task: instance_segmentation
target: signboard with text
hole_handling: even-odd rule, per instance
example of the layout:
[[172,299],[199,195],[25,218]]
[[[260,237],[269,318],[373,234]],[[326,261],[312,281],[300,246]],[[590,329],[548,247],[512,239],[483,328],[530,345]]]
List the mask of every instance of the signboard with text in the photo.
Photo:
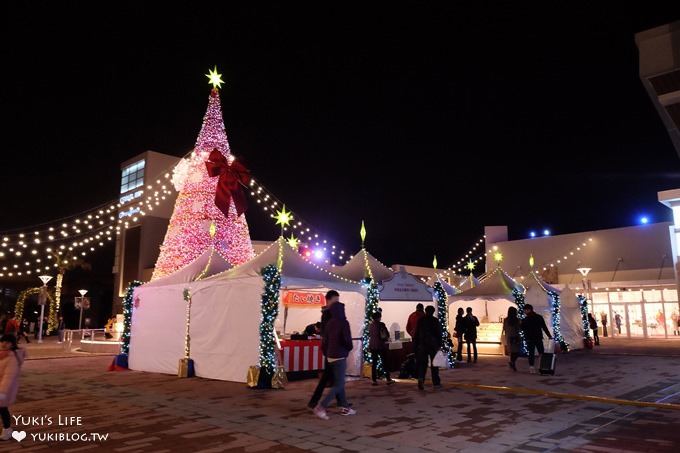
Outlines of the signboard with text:
[[283,306],[290,306],[303,307],[307,306],[312,307],[325,305],[325,293],[306,291],[298,291],[284,290],[282,293]]
[[380,301],[418,301],[427,302],[432,301],[432,297],[431,288],[416,277],[409,273],[402,267],[391,280],[384,281],[380,293]]

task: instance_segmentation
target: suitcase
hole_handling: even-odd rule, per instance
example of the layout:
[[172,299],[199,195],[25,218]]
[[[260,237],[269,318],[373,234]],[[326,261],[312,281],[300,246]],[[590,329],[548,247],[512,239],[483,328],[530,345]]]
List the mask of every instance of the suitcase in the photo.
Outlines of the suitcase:
[[549,345],[541,356],[539,366],[539,373],[542,375],[554,375],[555,373],[556,358],[555,349],[555,344],[554,340],[549,340]]

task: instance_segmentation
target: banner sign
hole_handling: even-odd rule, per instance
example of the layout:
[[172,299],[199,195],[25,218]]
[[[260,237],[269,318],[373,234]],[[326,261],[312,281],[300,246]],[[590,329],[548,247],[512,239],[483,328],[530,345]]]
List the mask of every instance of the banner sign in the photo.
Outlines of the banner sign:
[[302,291],[294,291],[284,290],[282,293],[282,298],[284,306],[325,306],[325,293]]

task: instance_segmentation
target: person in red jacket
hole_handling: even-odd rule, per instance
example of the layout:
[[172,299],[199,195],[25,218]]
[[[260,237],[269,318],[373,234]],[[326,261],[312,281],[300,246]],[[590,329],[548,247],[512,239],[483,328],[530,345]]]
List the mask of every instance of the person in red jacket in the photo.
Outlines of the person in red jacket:
[[15,318],[15,314],[11,311],[8,315],[8,319],[6,323],[5,328],[4,334],[9,335],[13,335],[16,339],[19,333],[20,328],[18,323]]
[[424,316],[425,316],[424,307],[422,303],[418,303],[416,306],[416,311],[410,314],[406,326],[406,330],[409,335],[412,339],[415,338],[416,328],[419,320]]

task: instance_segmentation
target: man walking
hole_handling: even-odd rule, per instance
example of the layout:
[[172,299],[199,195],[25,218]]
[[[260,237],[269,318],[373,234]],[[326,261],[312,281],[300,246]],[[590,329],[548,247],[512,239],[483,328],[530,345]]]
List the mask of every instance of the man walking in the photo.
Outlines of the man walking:
[[435,309],[431,304],[425,310],[425,314],[418,322],[413,341],[414,350],[416,354],[416,365],[418,380],[418,388],[424,391],[424,381],[428,365],[428,361],[431,365],[432,385],[437,388],[441,387],[441,383],[439,373],[439,369],[432,364],[435,356],[441,345],[442,337],[441,327],[438,319],[433,316]]
[[[322,341],[322,352],[325,359],[323,372],[308,404],[308,407],[313,410],[318,404],[321,398],[324,389],[328,384],[333,385],[333,375],[328,362],[328,355],[325,346],[326,342]],[[325,328],[331,318],[331,311],[330,309],[333,304],[339,301],[339,293],[334,290],[330,290],[325,294],[326,303],[325,307],[321,310],[320,333],[321,337],[323,338],[325,334]],[[339,406],[340,404],[339,395],[337,399]]]
[[521,321],[521,326],[527,346],[528,358],[530,369],[530,374],[535,374],[536,372],[534,365],[534,348],[538,351],[539,355],[544,353],[543,338],[542,332],[545,332],[548,338],[553,339],[542,316],[535,313],[531,304],[525,304],[524,308],[525,318]]

